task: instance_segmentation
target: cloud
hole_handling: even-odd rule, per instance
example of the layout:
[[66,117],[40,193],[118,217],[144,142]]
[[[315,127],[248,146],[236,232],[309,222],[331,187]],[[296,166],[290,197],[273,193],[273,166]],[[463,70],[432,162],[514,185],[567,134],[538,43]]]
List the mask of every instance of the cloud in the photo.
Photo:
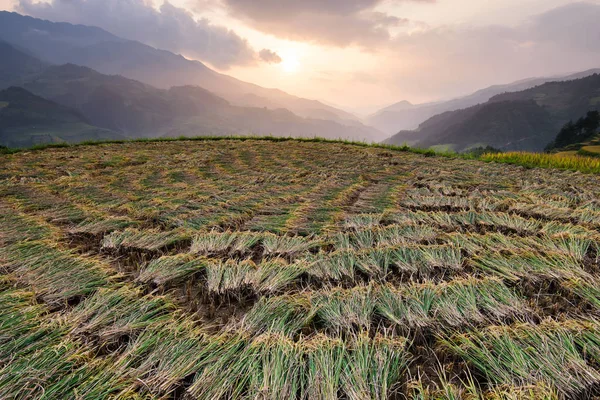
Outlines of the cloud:
[[267,49],[264,49],[259,52],[259,58],[263,61],[270,64],[278,64],[282,62],[282,58],[275,52],[271,50]]
[[435,98],[441,95],[445,97],[453,96],[491,85],[531,77],[548,76],[600,67],[600,5],[589,3],[576,3],[560,7],[532,17],[517,26],[471,26],[461,25],[426,28],[410,34],[400,34],[390,41],[389,47],[385,50],[388,62],[377,71],[393,90],[407,97]]
[[532,40],[546,43],[551,42],[563,46],[583,50],[596,51],[600,50],[600,5],[580,2],[571,4],[551,10],[533,18],[530,24],[526,28],[526,32]]
[[168,50],[207,62],[220,69],[227,69],[234,65],[242,65],[254,63],[257,55],[245,39],[225,27],[213,25],[206,19],[195,19],[193,15],[185,9],[177,7],[165,1],[159,9],[154,8],[151,3],[145,0],[53,0],[49,3],[41,2],[37,3],[32,0],[19,0],[18,11],[35,17],[58,21],[98,26],[116,35],[129,39],[139,41],[158,48]]
[[[342,47],[356,45],[367,48],[377,46],[388,41],[391,37],[389,29],[407,23],[409,20],[377,11],[376,8],[385,1],[382,0],[220,0],[231,15],[247,23],[255,29],[287,39],[312,42]],[[436,0],[406,0],[404,1],[433,2]]]

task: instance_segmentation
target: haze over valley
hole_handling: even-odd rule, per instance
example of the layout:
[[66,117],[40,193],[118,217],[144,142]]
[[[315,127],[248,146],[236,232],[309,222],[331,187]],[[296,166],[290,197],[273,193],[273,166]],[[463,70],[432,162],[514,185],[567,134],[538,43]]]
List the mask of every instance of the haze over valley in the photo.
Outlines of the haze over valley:
[[[83,129],[61,133],[60,124],[48,125],[53,110],[34,125],[28,118],[15,119],[15,106],[20,110],[26,105],[4,101],[3,113],[13,115],[10,123],[0,121],[1,143],[9,147],[103,139],[239,135],[313,137],[415,146],[463,152],[473,148],[540,151],[550,143],[564,124],[599,108],[599,86],[592,76],[600,71],[599,30],[596,17],[600,17],[600,3],[563,1],[490,4],[484,14],[465,1],[461,10],[450,10],[448,2],[419,0],[338,2],[332,1],[288,5],[297,18],[291,17],[282,3],[268,1],[250,2],[229,0],[151,2],[33,0],[0,1],[0,42],[0,90],[16,86],[36,96],[73,111],[85,119]],[[521,17],[505,11],[520,6]],[[488,20],[489,13],[497,12],[498,20]]]

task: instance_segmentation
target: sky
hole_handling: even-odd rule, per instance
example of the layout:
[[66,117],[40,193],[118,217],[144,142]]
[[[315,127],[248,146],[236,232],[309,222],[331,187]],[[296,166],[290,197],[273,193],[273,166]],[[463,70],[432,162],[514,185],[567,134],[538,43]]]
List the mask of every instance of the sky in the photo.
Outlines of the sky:
[[363,114],[402,100],[418,103],[447,99],[467,94],[490,85],[506,83],[525,78],[556,75],[600,67],[600,0],[573,1],[559,0],[169,0],[0,0],[0,8],[51,20],[99,26],[117,35],[181,54],[188,58],[200,60],[215,70],[262,86],[278,88],[295,95],[315,99]]

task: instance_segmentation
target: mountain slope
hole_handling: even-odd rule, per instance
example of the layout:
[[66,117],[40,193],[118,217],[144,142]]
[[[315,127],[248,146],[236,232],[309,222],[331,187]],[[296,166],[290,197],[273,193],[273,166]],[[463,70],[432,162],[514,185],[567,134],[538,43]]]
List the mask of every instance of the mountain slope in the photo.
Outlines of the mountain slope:
[[90,125],[86,119],[76,111],[34,95],[24,89],[16,87],[11,87],[0,92],[0,144],[9,147],[27,147],[38,144],[64,142],[74,143],[89,140],[98,140],[119,139],[124,137],[113,132]]
[[407,142],[421,146],[448,145],[459,151],[473,146],[488,145],[505,150],[519,150],[540,151],[552,140],[560,129],[567,121],[578,118],[590,110],[600,110],[600,75],[595,74],[584,78],[561,82],[551,82],[519,92],[501,94],[493,97],[486,103],[464,109],[437,115],[422,123],[416,131],[402,131],[384,142],[391,144],[400,144]]
[[578,151],[581,153],[590,153],[597,157],[600,152],[600,117],[600,112],[595,111],[588,111],[587,114],[576,121],[570,121],[565,124],[554,140],[546,146],[546,151],[551,152],[565,152]]
[[41,72],[47,67],[47,64],[36,58],[18,49],[6,42],[0,40],[0,90],[13,85],[21,84],[25,80],[32,76]]
[[[29,49],[46,61],[56,64],[72,63],[89,67],[106,74],[117,74],[165,89],[172,86],[195,85],[200,86],[218,95],[239,106],[266,107],[270,109],[285,108],[302,117],[321,119],[331,119],[341,123],[356,126],[358,122],[356,116],[317,101],[297,97],[276,89],[268,89],[215,72],[200,62],[190,60],[167,51],[156,49],[138,42],[122,39],[98,28],[64,23],[56,23],[19,15],[15,13],[0,12],[0,36],[10,42]],[[364,128],[371,129],[374,137],[381,133],[372,128]]]
[[175,117],[174,108],[170,102],[166,92],[133,80],[117,76],[106,76],[86,67],[68,64],[61,66],[52,66],[37,77],[24,85],[26,89],[38,95],[79,111],[94,124],[123,133],[130,136],[138,136],[147,133],[148,128],[158,131],[173,123]]
[[130,137],[181,136],[248,134],[264,135],[339,138],[355,140],[368,140],[372,134],[371,129],[343,125],[333,121],[302,118],[285,109],[273,110],[235,106],[205,89],[192,86],[174,87],[168,90],[159,89],[143,83],[120,76],[105,75],[86,67],[68,64],[60,66],[53,66],[23,86],[37,95],[78,110],[95,125],[119,132]]
[[553,81],[564,81],[576,79],[589,76],[595,73],[599,73],[600,69],[595,69],[561,77],[556,77],[534,78],[522,80],[504,85],[496,85],[485,88],[467,96],[443,102],[439,102],[414,105],[406,101],[402,101],[387,107],[368,117],[367,122],[370,125],[388,134],[393,134],[399,131],[416,129],[421,123],[434,116],[446,112],[462,109],[486,102],[496,95],[508,92],[516,92],[521,91]]

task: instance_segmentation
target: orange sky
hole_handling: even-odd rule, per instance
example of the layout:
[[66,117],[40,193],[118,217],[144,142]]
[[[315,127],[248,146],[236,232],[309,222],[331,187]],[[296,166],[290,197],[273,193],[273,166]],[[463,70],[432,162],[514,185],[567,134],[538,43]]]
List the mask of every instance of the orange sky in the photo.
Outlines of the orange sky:
[[[269,49],[281,57],[282,63],[260,62],[219,68],[221,72],[267,87],[275,87],[300,96],[319,99],[328,103],[364,113],[403,99],[416,103],[448,98],[468,93],[488,85],[502,83],[533,76],[541,76],[600,67],[600,47],[573,49],[572,43],[561,45],[553,37],[552,26],[556,25],[550,17],[541,22],[538,16],[557,7],[573,5],[574,1],[564,0],[404,0],[362,1],[376,6],[364,8],[359,15],[392,17],[403,22],[385,27],[386,39],[363,41],[359,32],[355,43],[330,43],[338,38],[326,19],[316,29],[323,29],[323,37],[304,32],[300,23],[295,26],[264,19],[256,22],[263,15],[245,14],[252,0],[198,0],[171,0],[172,5],[193,13],[194,17],[207,19],[211,24],[228,28],[245,40],[253,50]],[[326,11],[351,35],[352,28],[343,25],[347,19],[349,25],[355,23],[347,14],[333,15],[336,9],[346,6],[339,0],[305,0],[316,8],[330,2],[333,6]],[[18,0],[0,0],[0,9],[17,9]],[[600,8],[600,0],[588,0],[586,6]],[[162,4],[162,0],[136,0],[153,2],[157,8]],[[590,13],[585,10],[573,10],[573,15]],[[193,59],[192,54],[181,51],[183,55]],[[362,0],[345,0],[359,4]],[[572,41],[582,41],[577,36]]]

